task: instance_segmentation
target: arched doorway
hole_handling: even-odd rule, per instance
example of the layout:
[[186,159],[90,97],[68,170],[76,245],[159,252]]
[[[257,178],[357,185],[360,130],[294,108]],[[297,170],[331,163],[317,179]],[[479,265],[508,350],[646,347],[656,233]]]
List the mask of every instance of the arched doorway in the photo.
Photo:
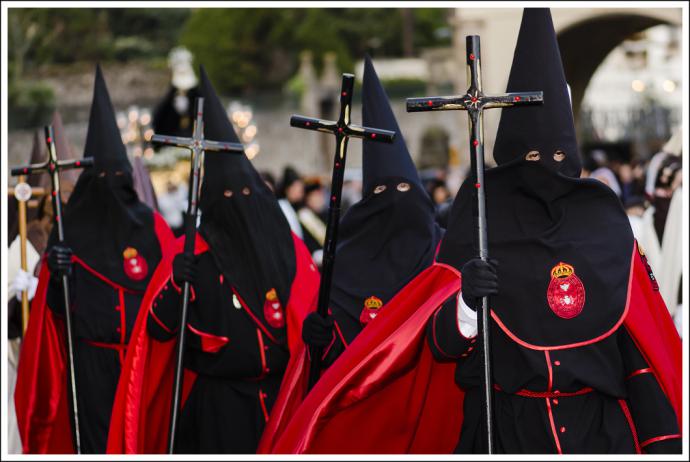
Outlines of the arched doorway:
[[612,50],[627,38],[636,33],[660,24],[670,24],[670,21],[654,16],[625,13],[613,13],[591,17],[568,26],[558,31],[558,40],[564,67],[566,78],[571,88],[573,112],[577,121],[584,95],[591,78],[596,70]]

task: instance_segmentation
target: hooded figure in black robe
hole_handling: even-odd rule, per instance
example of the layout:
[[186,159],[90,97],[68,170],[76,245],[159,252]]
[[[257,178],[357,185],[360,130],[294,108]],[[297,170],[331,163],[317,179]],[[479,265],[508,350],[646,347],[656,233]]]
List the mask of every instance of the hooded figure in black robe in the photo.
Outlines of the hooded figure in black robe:
[[[173,341],[179,328],[182,284],[186,281],[193,285],[187,329],[189,333],[184,366],[194,377],[190,392],[182,408],[175,446],[175,453],[254,453],[276,396],[290,356],[290,343],[299,338],[302,316],[295,313],[310,307],[301,297],[315,298],[318,276],[305,245],[293,235],[275,197],[244,153],[210,152],[204,156],[204,172],[199,204],[201,216],[194,255],[182,253],[176,255],[166,281],[157,292],[149,312],[146,335],[161,342]],[[240,143],[205,71],[202,67],[200,91],[204,98],[204,136],[211,140]],[[178,251],[183,248],[183,237],[178,240]],[[305,275],[313,283],[303,284]]]
[[[646,261],[636,245],[627,219],[614,192],[596,180],[580,179],[581,166],[566,83],[549,9],[525,9],[507,89],[511,92],[544,90],[544,105],[506,109],[502,113],[493,155],[498,165],[485,173],[489,254],[496,260],[488,264],[478,259],[473,221],[475,202],[473,181],[469,178],[461,188],[451,214],[449,226],[437,259],[462,273],[462,287],[430,319],[427,330],[429,345],[439,361],[457,360],[456,383],[465,393],[462,431],[456,453],[481,453],[486,451],[483,423],[482,354],[478,354],[476,310],[482,296],[490,295],[494,401],[495,446],[497,453],[679,453],[681,444],[677,415],[658,379],[662,376],[659,363],[674,364],[669,356],[641,354],[640,340],[668,327],[668,314],[649,271],[636,272]],[[646,303],[654,311],[656,325],[640,325],[635,311]],[[679,346],[676,334],[668,330],[664,342]],[[645,295],[635,291],[647,287]]]
[[[61,382],[50,384],[56,375],[44,380],[40,374],[49,374],[51,370],[36,370],[31,366],[43,356],[52,354],[51,367],[53,371],[65,368],[63,353],[52,351],[43,343],[55,330],[62,337],[62,328],[52,321],[64,318],[65,309],[62,288],[62,275],[69,275],[74,345],[75,374],[77,387],[82,453],[104,453],[115,392],[133,325],[138,313],[143,294],[165,251],[172,241],[172,234],[162,218],[139,200],[133,187],[132,168],[127,157],[101,70],[97,68],[84,156],[94,158],[94,166],[82,172],[64,209],[63,216],[64,242],[60,243],[54,226],[49,238],[46,255],[47,269],[41,273],[37,295],[33,305],[24,351],[30,352],[20,358],[19,383],[22,388],[16,399],[25,452],[51,452],[56,449],[51,440],[59,432],[52,427],[69,427],[69,423],[59,420],[58,410],[66,395],[55,391],[56,397],[43,396],[46,389],[65,391],[66,370],[57,374]],[[45,306],[49,307],[51,314],[46,314]],[[59,444],[71,444],[69,439]]]
[[303,330],[305,341],[310,344],[324,346],[325,364],[331,364],[369,323],[378,315],[380,310],[395,294],[418,274],[432,264],[443,231],[434,220],[434,206],[421,182],[389,103],[388,98],[376,74],[371,59],[366,56],[362,93],[363,103],[363,124],[395,131],[397,136],[392,144],[363,142],[363,199],[348,209],[340,224],[330,302],[331,317],[324,319],[315,314],[308,317]]

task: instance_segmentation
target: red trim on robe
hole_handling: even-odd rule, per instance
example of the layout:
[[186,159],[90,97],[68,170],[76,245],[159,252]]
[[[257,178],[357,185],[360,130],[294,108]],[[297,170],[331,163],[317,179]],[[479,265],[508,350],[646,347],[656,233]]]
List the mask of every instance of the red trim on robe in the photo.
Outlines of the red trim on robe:
[[201,331],[195,328],[190,324],[188,322],[187,326],[191,332],[195,334],[201,338],[201,343],[202,351],[209,353],[216,353],[229,342],[229,338],[225,336],[219,336]]
[[[278,400],[289,396],[286,413],[272,416],[259,446],[259,453],[290,454],[295,453],[452,453],[460,433],[463,395],[454,384],[454,364],[435,363],[425,344],[424,327],[437,308],[451,295],[461,289],[458,271],[448,265],[436,264],[419,275],[389,302],[388,316],[377,317],[323,375],[307,397],[302,401],[306,365],[303,353],[295,369],[286,374]],[[681,343],[674,325],[658,292],[654,292],[644,267],[638,257],[633,259],[629,289],[628,310],[623,322],[648,362],[680,420],[682,415],[681,398]]]
[[645,442],[640,443],[640,447],[643,448],[653,443],[654,443],[671,439],[678,439],[682,438],[682,435],[678,434],[674,434],[670,435],[667,435],[655,437],[649,439],[644,441]]
[[[170,275],[174,256],[183,250],[184,237],[180,237],[167,255],[165,264],[160,266],[156,284],[151,283],[144,301],[133,333],[128,354],[116,395],[107,447],[107,454],[135,454],[166,453],[173,381],[175,341],[159,342],[149,337],[146,327],[147,315],[153,299]],[[302,323],[307,313],[314,310],[318,294],[319,277],[310,255],[303,242],[293,234],[297,269],[286,310],[288,345],[292,359],[297,356],[298,348],[302,345],[301,336]],[[191,391],[195,375],[186,369],[183,384],[183,404]],[[208,246],[198,233],[195,245],[196,254],[206,251]]]
[[623,412],[628,424],[634,441],[635,448],[637,455],[642,453],[638,438],[636,427],[633,420],[632,416],[625,400],[620,398],[618,401],[622,411]]
[[[19,429],[25,454],[74,454],[72,442],[71,425],[69,417],[66,378],[64,326],[62,320],[54,316],[52,310],[46,305],[46,296],[50,274],[44,257],[39,277],[39,284],[32,304],[30,320],[23,343],[18,370],[16,391],[14,396]],[[154,212],[154,229],[161,247],[162,255],[166,254],[174,239],[172,232],[159,213]],[[132,292],[114,283],[87,266],[80,259],[75,258],[75,262],[116,289]]]
[[385,316],[377,316],[355,339],[335,362],[326,370],[310,393],[302,400],[306,386],[308,366],[304,349],[286,373],[275,405],[259,446],[258,453],[290,454],[295,453],[384,454],[405,453],[451,453],[456,445],[462,421],[462,393],[454,383],[455,363],[436,363],[426,342],[426,322],[446,299],[460,289],[460,281],[456,274],[435,265],[423,272],[388,303]]
[[653,375],[653,370],[650,368],[645,368],[634,371],[626,377],[626,381],[636,376],[648,373],[652,373]]

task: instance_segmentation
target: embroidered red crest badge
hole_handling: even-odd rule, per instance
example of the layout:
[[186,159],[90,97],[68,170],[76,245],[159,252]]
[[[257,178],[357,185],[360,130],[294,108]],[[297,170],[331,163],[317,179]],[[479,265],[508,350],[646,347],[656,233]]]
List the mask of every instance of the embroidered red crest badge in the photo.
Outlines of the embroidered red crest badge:
[[553,312],[560,317],[566,319],[571,319],[577,316],[582,312],[585,301],[585,290],[581,281],[575,273],[574,266],[561,262],[552,268],[551,273],[551,280],[547,292],[547,297],[548,303]]
[[133,280],[138,281],[144,279],[148,273],[148,266],[146,261],[140,256],[135,248],[128,247],[123,251],[124,263],[124,271],[127,277]]
[[377,316],[379,310],[383,305],[382,300],[375,296],[371,296],[365,300],[363,309],[360,315],[360,321],[362,325],[366,325]]
[[285,327],[285,319],[282,306],[278,298],[276,290],[273,288],[267,292],[263,310],[265,319],[270,326],[277,329]]

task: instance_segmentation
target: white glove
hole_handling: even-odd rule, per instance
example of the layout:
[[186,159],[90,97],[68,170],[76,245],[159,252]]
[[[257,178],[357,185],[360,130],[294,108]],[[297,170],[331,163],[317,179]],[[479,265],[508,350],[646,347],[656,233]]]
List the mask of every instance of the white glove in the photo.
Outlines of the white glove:
[[19,269],[15,278],[11,285],[11,289],[15,291],[16,298],[21,301],[23,291],[28,291],[28,298],[30,301],[34,297],[38,283],[38,279],[30,273],[21,269]]
[[476,336],[478,331],[477,322],[477,312],[467,306],[462,297],[462,293],[459,291],[457,298],[457,320],[459,329],[462,335],[466,338],[472,338]]

